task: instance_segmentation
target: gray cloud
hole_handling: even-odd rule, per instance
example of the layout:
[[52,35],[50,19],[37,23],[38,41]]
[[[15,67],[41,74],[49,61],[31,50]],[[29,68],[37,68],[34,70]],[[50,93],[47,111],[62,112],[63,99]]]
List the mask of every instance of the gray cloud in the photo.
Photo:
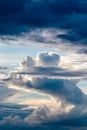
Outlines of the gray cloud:
[[48,66],[49,67],[54,66],[58,66],[60,58],[60,57],[57,53],[53,52],[48,52],[50,53],[44,52],[45,53],[42,52],[40,53],[38,53],[36,59],[33,59],[33,58],[29,56],[21,62],[21,69],[24,70],[30,71],[28,70],[32,71],[31,68],[38,67],[38,66],[47,67]]
[[[15,126],[17,127],[21,125],[21,122],[23,126],[25,129],[25,124],[27,128],[31,128],[35,129],[36,128],[40,128],[40,127],[44,129],[47,127],[49,128],[50,128],[56,124],[56,128],[60,128],[63,129],[67,127],[69,129],[71,129],[72,127],[73,130],[80,127],[82,128],[83,126],[86,127],[87,125],[87,112],[86,110],[87,106],[86,104],[87,100],[87,96],[83,94],[81,90],[71,81],[58,79],[46,78],[38,78],[36,79],[34,78],[31,83],[28,81],[24,83],[25,87],[29,88],[27,89],[32,89],[32,88],[36,90],[37,91],[47,93],[51,95],[57,99],[58,99],[56,103],[58,103],[58,101],[60,101],[62,102],[62,106],[58,106],[56,107],[57,104],[55,104],[55,110],[54,112],[54,107],[49,106],[45,105],[46,106],[41,106],[35,110],[29,116],[27,112],[27,114],[26,117],[22,118],[20,116],[22,115],[16,116],[7,116],[0,122],[2,127],[4,123],[4,126],[9,124],[11,126]],[[70,105],[74,104],[74,108],[72,108],[66,113],[65,114],[65,110],[69,109],[69,105]],[[15,119],[17,119],[17,122],[15,122]],[[50,123],[52,125],[51,127],[50,127]],[[46,126],[45,128],[44,128],[44,124]],[[20,81],[21,83],[24,81]],[[22,86],[19,87],[23,87],[23,83]],[[21,85],[20,84],[16,84],[19,85]],[[31,84],[33,85],[31,86],[30,86]],[[61,98],[58,98],[59,97]]]
[[[44,78],[34,78],[31,80],[27,79],[27,81],[23,81],[23,79],[17,81],[17,79],[14,79],[13,85],[15,83],[18,87],[19,85],[21,89],[23,87],[26,89],[33,89],[39,92],[46,93],[50,95],[55,98],[56,104],[55,103],[52,107],[48,105],[41,106],[39,107],[31,113],[30,114],[26,113],[26,116],[21,117],[22,114],[20,114],[16,116],[8,116],[4,117],[4,119],[0,121],[1,126],[7,126],[9,123],[9,126],[12,126],[12,128],[16,127],[20,127],[20,126],[25,129],[31,128],[33,129],[38,128],[38,129],[42,128],[43,130],[46,129],[46,128],[55,130],[54,127],[56,124],[56,128],[60,129],[64,129],[66,128],[75,130],[77,127],[79,130],[79,127],[84,128],[87,126],[87,109],[86,111],[87,105],[86,106],[87,100],[87,96],[78,88],[74,82],[67,80],[60,79],[54,78],[42,77]],[[56,106],[59,101],[61,101],[61,105],[57,106]],[[65,110],[67,110],[69,111],[65,112]],[[15,122],[15,118],[16,120],[18,122]],[[74,105],[74,107],[71,106]],[[69,110],[67,109],[71,109]],[[21,124],[22,122],[22,126]],[[26,124],[26,128],[25,126]],[[44,127],[45,125],[45,129]],[[55,107],[54,106],[55,104]],[[55,112],[54,110],[55,109]]]
[[59,61],[60,57],[57,53],[51,52],[53,53],[39,53],[37,57],[37,60],[38,66],[58,66]]
[[[25,75],[28,76],[39,76],[37,77],[44,76],[55,77],[59,78],[59,77],[64,79],[68,78],[73,80],[77,79],[75,80],[85,79],[87,77],[87,73],[86,69],[82,68],[82,69],[77,68],[76,70],[71,68],[73,68],[72,66],[75,64],[78,66],[76,67],[80,66],[80,61],[78,61],[78,65],[76,60],[73,64],[73,61],[70,65],[73,65],[71,66],[72,67],[68,66],[68,68],[64,68],[64,64],[63,66],[60,66],[60,61],[61,63],[64,61],[61,61],[61,58],[58,53],[54,52],[41,52],[37,54],[36,58],[31,57],[29,56],[20,63],[20,67],[17,69],[16,69],[10,73],[10,78],[16,77],[16,75],[19,77],[21,77]],[[83,61],[82,59],[82,62],[86,62],[86,60]],[[7,79],[3,79],[4,81]],[[66,61],[68,60],[67,58]]]
[[[56,78],[50,78],[46,77],[38,78],[35,77],[30,81],[31,80],[23,81],[23,79],[16,81],[16,79],[14,79],[12,80],[13,84],[22,86],[26,88],[33,89],[37,90],[38,91],[46,93],[55,97],[59,97],[61,99],[69,102],[73,104],[74,102],[74,104],[78,104],[82,102],[83,102],[84,98],[83,99],[84,95],[78,87],[76,87],[75,83],[71,81],[67,80],[60,79]],[[77,96],[78,94],[78,98]]]

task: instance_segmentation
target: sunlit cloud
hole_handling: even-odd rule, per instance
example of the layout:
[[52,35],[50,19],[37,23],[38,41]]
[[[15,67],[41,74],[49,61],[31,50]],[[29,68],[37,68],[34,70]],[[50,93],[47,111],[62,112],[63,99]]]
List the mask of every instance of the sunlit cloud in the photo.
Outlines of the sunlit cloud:
[[24,129],[29,130],[29,129],[38,130],[86,130],[87,128],[87,48],[87,0],[66,0],[47,0],[14,0],[16,1],[8,0],[0,1],[0,130],[13,130],[17,129],[24,130]]

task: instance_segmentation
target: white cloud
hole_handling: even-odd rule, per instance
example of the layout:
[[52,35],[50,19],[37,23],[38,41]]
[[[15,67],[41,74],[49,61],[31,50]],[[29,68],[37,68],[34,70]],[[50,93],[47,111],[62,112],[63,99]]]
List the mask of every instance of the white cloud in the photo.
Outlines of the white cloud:
[[[81,116],[84,115],[82,114],[87,112],[86,107],[87,109],[86,101],[87,103],[87,95],[86,95],[79,89],[74,81],[67,79],[67,71],[64,75],[64,70],[58,66],[60,61],[60,56],[56,53],[51,52],[49,53],[39,53],[36,58],[36,59],[31,58],[33,57],[27,57],[27,59],[23,62],[22,63],[22,70],[16,70],[11,72],[9,79],[5,79],[3,80],[14,85],[14,89],[16,85],[20,90],[29,90],[36,91],[43,94],[43,93],[48,95],[53,98],[52,104],[48,104],[48,101],[46,102],[38,100],[37,101],[37,103],[34,104],[34,102],[36,102],[36,100],[32,100],[32,104],[30,101],[30,108],[36,108],[34,112],[30,115],[26,117],[25,116],[24,122],[30,125],[38,125],[44,123],[55,121],[60,121],[66,119],[71,119],[72,117],[77,118],[80,114]],[[57,78],[56,76],[55,78],[56,70],[58,75]],[[70,70],[70,72],[68,76],[73,74]],[[64,78],[61,78],[60,75],[62,74]],[[78,75],[76,72],[75,74],[77,74],[76,77]],[[27,104],[27,101],[24,103]],[[22,103],[24,102],[19,102]],[[41,75],[42,73],[42,77]]]
[[52,104],[48,105],[48,104],[41,106],[40,106],[36,109],[34,111],[31,115],[26,117],[24,120],[26,123],[27,121],[27,124],[34,126],[35,125],[39,125],[44,123],[53,122],[61,120],[61,118],[64,118],[64,116],[71,112],[72,109],[74,109],[74,105],[69,104],[65,104],[65,105],[60,102],[61,101],[57,102],[53,101]]
[[28,70],[32,67],[35,66],[35,61],[32,57],[28,56],[27,55],[27,59],[24,59],[21,63],[21,68],[24,70]]
[[22,61],[21,64],[21,69],[31,71],[32,67],[39,67],[37,66],[50,67],[57,66],[57,68],[59,63],[60,57],[58,54],[59,53],[52,52],[48,52],[50,53],[44,52],[45,53],[42,52],[40,53],[38,53],[36,59],[31,58],[33,57],[27,56],[27,58]]
[[53,67],[54,66],[58,66],[60,58],[61,57],[57,54],[59,53],[51,52],[47,53],[43,52],[45,53],[38,53],[36,62],[37,64],[37,66],[43,66],[47,67],[52,66]]

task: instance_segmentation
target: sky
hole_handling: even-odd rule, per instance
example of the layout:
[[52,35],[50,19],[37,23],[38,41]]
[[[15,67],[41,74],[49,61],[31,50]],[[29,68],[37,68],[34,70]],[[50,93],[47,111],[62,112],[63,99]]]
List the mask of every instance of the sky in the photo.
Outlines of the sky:
[[16,1],[8,0],[1,0],[0,3],[0,130],[38,130],[87,130],[87,0],[14,0]]

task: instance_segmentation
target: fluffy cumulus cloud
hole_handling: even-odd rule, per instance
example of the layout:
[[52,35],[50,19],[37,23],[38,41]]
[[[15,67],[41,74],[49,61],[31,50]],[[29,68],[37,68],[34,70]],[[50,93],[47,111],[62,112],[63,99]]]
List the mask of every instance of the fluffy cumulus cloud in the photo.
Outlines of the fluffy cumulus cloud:
[[[40,77],[41,76],[58,77],[65,78],[65,80],[67,76],[68,79],[79,79],[79,78],[81,79],[86,78],[87,74],[86,68],[86,64],[85,63],[83,67],[82,64],[83,61],[82,61],[78,63],[76,62],[78,61],[74,61],[74,58],[76,56],[75,54],[74,57],[69,57],[65,56],[64,56],[61,58],[59,54],[56,52],[41,52],[36,55],[36,58],[30,57],[32,56],[27,56],[27,58],[23,59],[24,60],[20,63],[20,67],[18,67],[13,71],[10,73],[11,78],[12,77],[17,77],[15,76],[21,77],[22,75],[31,76],[31,77],[36,75],[36,76]],[[21,76],[18,76],[19,75]]]
[[[69,80],[62,79],[56,78],[41,77],[41,78],[36,77],[32,77],[30,80],[30,77],[27,77],[27,80],[24,76],[24,78],[22,77],[17,80],[18,79],[12,79],[13,84],[17,85],[22,87],[22,86],[26,88],[27,89],[35,89],[37,91],[41,92],[46,93],[53,96],[53,97],[57,97],[57,95],[60,99],[61,100],[66,100],[64,101],[69,102],[73,104],[74,102],[74,104],[78,104],[82,102],[83,102],[84,98],[84,94],[82,92],[75,84],[75,83]],[[78,98],[77,96],[78,94]]]
[[30,70],[31,72],[31,68],[36,67],[58,67],[59,62],[60,58],[61,57],[57,54],[59,53],[52,52],[48,52],[50,53],[44,52],[45,53],[41,52],[43,53],[38,53],[36,59],[31,58],[33,57],[27,56],[27,58],[22,61],[21,64],[21,69],[24,70]]
[[28,56],[26,60],[25,58],[21,63],[21,68],[24,70],[30,70],[28,69],[32,67],[35,66],[35,61],[32,57]]
[[[24,123],[23,125],[27,124],[27,127],[35,127],[36,129],[37,125],[40,129],[40,126],[43,126],[42,128],[44,129],[44,125],[49,127],[50,128],[49,124],[53,124],[57,123],[56,126],[57,128],[64,127],[64,128],[68,127],[69,129],[75,127],[79,128],[79,120],[79,118],[82,122],[80,126],[83,127],[83,126],[86,127],[87,121],[86,123],[87,111],[87,104],[86,106],[87,99],[87,95],[86,95],[77,87],[75,83],[69,80],[67,80],[56,78],[52,78],[44,77],[38,78],[32,77],[34,78],[27,78],[26,82],[24,78],[20,79],[13,79],[12,82],[14,84],[22,89],[23,88],[28,89],[32,89],[39,92],[40,93],[45,93],[49,95],[53,98],[53,100],[52,104],[46,104],[37,108],[29,116],[28,114],[25,118],[19,119],[21,118],[16,116],[14,117],[6,117],[1,121],[1,125],[9,123],[8,122],[8,120],[15,121],[16,117],[18,120],[18,121],[16,125],[18,125],[18,122],[20,122],[19,124],[23,122]],[[9,124],[12,125],[13,122]]]
[[49,66],[47,67],[52,66],[58,66],[59,61],[60,57],[57,53],[39,53],[37,58],[37,62],[38,66]]
[[0,17],[1,15],[0,22],[0,34],[3,35],[15,35],[19,34],[33,30],[37,28],[56,28],[64,31],[66,33],[56,35],[56,37],[61,39],[64,41],[69,41],[76,44],[83,43],[87,44],[86,43],[87,39],[86,36],[87,30],[86,26],[87,16],[87,1],[85,0],[67,0],[69,1],[63,0],[40,0],[19,0],[13,1],[9,0],[5,1],[5,0],[2,2],[1,0],[0,5]]
[[[83,93],[81,89],[76,85],[77,82],[81,80],[81,75],[83,79],[84,77],[84,72],[82,73],[83,69],[82,71],[74,71],[70,69],[65,69],[60,66],[61,58],[58,53],[52,52],[41,52],[34,58],[29,56],[21,62],[21,65],[14,70],[10,72],[10,74],[1,81],[7,84],[6,90],[7,90],[11,91],[11,88],[20,90],[24,91],[28,91],[33,90],[31,91],[36,92],[42,95],[44,94],[49,96],[49,103],[44,99],[47,102],[40,103],[42,100],[43,102],[42,98],[39,103],[38,100],[34,101],[38,104],[30,103],[31,101],[29,98],[29,106],[25,99],[24,103],[23,101],[17,103],[23,104],[27,104],[24,109],[30,109],[28,110],[29,112],[31,108],[31,112],[29,113],[26,111],[21,110],[23,109],[21,106],[20,111],[26,114],[19,114],[13,111],[13,115],[9,112],[3,116],[2,114],[2,117],[0,121],[0,126],[1,128],[6,127],[6,129],[9,129],[8,125],[13,128],[28,129],[29,128],[36,129],[53,129],[55,130],[54,126],[56,125],[57,129],[71,129],[75,130],[76,126],[79,130],[80,125],[82,129],[86,127],[87,121],[86,122],[87,116],[87,104],[86,106],[87,99],[87,95]],[[2,96],[2,104],[4,100],[5,101],[9,93],[6,92],[6,94]],[[80,118],[81,125],[79,124],[79,120]],[[15,92],[12,89],[13,93]],[[50,124],[51,125],[53,126],[51,128]],[[36,104],[36,107],[34,107],[35,105]]]
[[[51,101],[50,103],[46,103],[38,105],[31,113],[26,115],[26,116],[21,117],[21,115],[7,116],[4,117],[0,122],[1,127],[7,125],[10,121],[9,125],[13,127],[13,125],[18,127],[22,126],[22,128],[26,126],[27,128],[38,129],[50,129],[55,130],[55,126],[56,124],[56,128],[61,130],[63,129],[65,130],[70,129],[74,130],[77,128],[78,130],[81,126],[81,129],[85,129],[87,126],[87,104],[86,106],[87,99],[87,95],[83,93],[81,89],[79,89],[76,83],[82,78],[78,78],[78,80],[75,80],[69,77],[69,74],[67,80],[67,76],[65,77],[64,71],[61,67],[60,69],[59,66],[60,56],[56,53],[51,52],[49,53],[40,53],[38,54],[36,60],[31,57],[27,57],[22,63],[22,64],[21,68],[19,68],[13,71],[9,74],[9,78],[6,78],[2,80],[7,83],[9,88],[9,85],[12,86],[14,85],[15,90],[17,86],[20,90],[24,89],[25,90],[31,90],[35,92],[35,91],[41,94],[45,94],[49,96]],[[55,78],[53,71],[56,71],[55,70],[60,71],[59,76],[57,75]],[[60,74],[64,73],[61,79]],[[72,72],[70,75],[72,75],[73,71]],[[73,78],[76,75],[74,74]],[[78,73],[77,76],[79,75]]]
[[[45,45],[49,50],[53,51],[58,49],[63,58],[56,52],[41,52],[37,54],[36,58],[29,56],[21,62],[20,67],[17,67],[13,70],[7,75],[9,68],[2,66],[0,68],[0,130],[16,130],[14,129],[23,130],[27,129],[38,130],[87,130],[87,94],[78,87],[78,82],[87,79],[87,65],[86,63],[87,59],[84,54],[87,54],[87,48],[86,50],[87,42],[87,0],[13,0],[4,0],[0,2],[0,43],[10,44],[11,45],[15,44],[26,45],[30,45],[32,40],[32,44],[35,44],[34,48],[38,45]],[[71,53],[79,51],[77,55],[76,52],[73,57]],[[6,55],[9,51],[5,49],[4,51]],[[28,95],[32,92],[34,97],[32,99],[32,94]],[[1,48],[2,53],[4,44]],[[10,54],[15,52],[11,50]],[[83,61],[86,64],[82,65]],[[84,55],[84,60],[82,59]],[[70,62],[68,58],[68,57],[70,58]],[[69,54],[66,56],[64,55]],[[75,58],[77,61],[76,63]]]

